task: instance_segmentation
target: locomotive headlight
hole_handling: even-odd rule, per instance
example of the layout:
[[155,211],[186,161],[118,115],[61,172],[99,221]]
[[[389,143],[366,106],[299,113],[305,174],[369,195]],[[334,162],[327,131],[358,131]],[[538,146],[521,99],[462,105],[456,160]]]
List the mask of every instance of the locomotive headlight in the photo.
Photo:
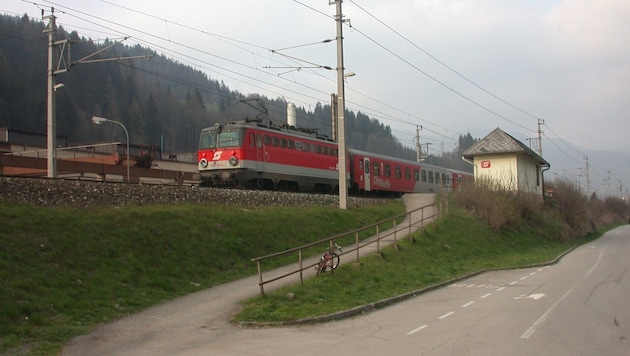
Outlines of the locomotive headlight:
[[236,166],[238,163],[238,159],[234,156],[233,156],[229,158],[229,164],[232,166]]
[[203,168],[207,168],[208,166],[208,160],[207,162],[206,158],[202,158],[199,163],[199,165]]

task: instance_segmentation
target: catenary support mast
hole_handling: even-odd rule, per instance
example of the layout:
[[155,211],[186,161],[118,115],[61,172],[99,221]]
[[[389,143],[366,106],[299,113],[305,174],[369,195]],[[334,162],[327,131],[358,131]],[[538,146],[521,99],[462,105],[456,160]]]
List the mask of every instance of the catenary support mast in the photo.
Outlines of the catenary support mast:
[[347,193],[348,195],[347,180],[346,151],[345,130],[345,103],[344,72],[343,49],[343,34],[342,29],[344,20],[342,13],[342,0],[337,0],[328,4],[336,3],[336,16],[335,16],[337,28],[337,82],[338,86],[337,101],[337,110],[338,161],[339,183],[339,207],[342,211],[347,209]]

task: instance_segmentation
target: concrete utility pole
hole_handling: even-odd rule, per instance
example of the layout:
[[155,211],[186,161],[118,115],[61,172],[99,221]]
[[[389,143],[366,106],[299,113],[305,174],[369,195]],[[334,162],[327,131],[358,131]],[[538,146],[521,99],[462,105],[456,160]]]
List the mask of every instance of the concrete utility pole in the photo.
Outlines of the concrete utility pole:
[[336,142],[337,142],[337,123],[338,125],[337,118],[337,95],[333,93],[332,95],[331,93],[331,114],[332,140]]
[[56,129],[55,110],[54,81],[54,69],[53,52],[55,44],[54,41],[54,35],[56,31],[54,8],[51,8],[51,15],[43,17],[44,20],[49,20],[47,28],[43,32],[48,34],[48,56],[47,79],[47,176],[53,178],[57,176],[56,161]]
[[[70,49],[71,41],[66,39],[65,40],[55,41],[54,36],[56,32],[56,18],[54,15],[54,8],[50,8],[51,15],[44,16],[44,10],[42,10],[43,20],[49,20],[48,26],[43,32],[48,34],[48,57],[47,80],[47,177],[56,179],[57,175],[56,141],[57,137],[56,126],[56,115],[55,88],[61,87],[63,84],[55,84],[55,75],[61,73],[69,71],[70,67],[77,64],[110,61],[115,61],[123,59],[134,59],[143,58],[150,59],[152,55],[142,56],[137,56],[121,57],[101,59],[89,59],[94,56],[118,44],[123,41],[118,41],[83,58],[71,63],[70,54]],[[61,50],[57,61],[55,61],[54,54],[54,48],[61,45]],[[63,56],[67,51],[67,59]]]
[[585,173],[587,189],[587,194],[588,199],[590,199],[591,193],[590,184],[589,167],[588,156],[584,156],[585,163],[586,165],[585,169]]
[[542,156],[542,134],[544,133],[541,129],[541,125],[544,124],[544,120],[538,119],[538,153],[541,158]]
[[415,139],[416,143],[416,156],[417,162],[421,162],[422,155],[422,151],[420,141],[420,130],[422,127],[417,125],[416,130],[416,135]]
[[339,206],[341,210],[347,210],[347,193],[348,195],[347,180],[346,153],[345,130],[345,103],[344,72],[343,49],[343,33],[342,28],[344,21],[342,13],[342,0],[337,0],[333,2],[329,2],[329,5],[336,4],[336,13],[335,17],[337,25],[337,82],[338,86],[337,101],[337,111],[338,161],[339,183]]

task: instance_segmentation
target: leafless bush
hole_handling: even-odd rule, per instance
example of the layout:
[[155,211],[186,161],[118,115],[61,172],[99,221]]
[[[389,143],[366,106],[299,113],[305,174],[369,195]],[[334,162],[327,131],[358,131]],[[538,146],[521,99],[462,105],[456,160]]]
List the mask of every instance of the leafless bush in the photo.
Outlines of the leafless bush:
[[510,226],[516,226],[523,223],[524,219],[528,219],[542,210],[542,202],[540,198],[530,193],[516,192],[506,190],[504,184],[500,184],[488,179],[478,179],[474,182],[470,181],[463,184],[460,190],[456,193],[454,197],[456,204],[474,213],[496,230]]
[[565,223],[570,231],[570,238],[578,238],[584,236],[590,230],[589,208],[588,199],[577,186],[569,181],[560,179],[555,181],[552,187],[551,194],[547,201],[550,208],[554,209],[562,222]]

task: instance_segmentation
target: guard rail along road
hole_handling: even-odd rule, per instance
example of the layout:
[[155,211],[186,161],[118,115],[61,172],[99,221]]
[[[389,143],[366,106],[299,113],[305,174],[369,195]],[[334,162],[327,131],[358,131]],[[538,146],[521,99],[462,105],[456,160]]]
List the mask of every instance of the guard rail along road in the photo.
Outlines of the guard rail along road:
[[[436,194],[432,203],[409,210],[404,213],[382,221],[348,232],[328,237],[312,243],[264,256],[254,258],[250,260],[256,263],[258,272],[260,291],[260,295],[265,296],[264,286],[270,283],[282,280],[288,282],[287,277],[295,278],[299,273],[299,282],[303,286],[305,270],[312,270],[318,263],[321,255],[336,242],[342,246],[344,252],[339,254],[343,265],[344,261],[343,256],[349,256],[354,254],[354,262],[359,263],[361,254],[366,255],[373,253],[380,254],[380,246],[393,244],[396,249],[399,236],[412,238],[412,232],[423,229],[425,225],[439,218],[448,212],[448,200],[446,195]],[[266,273],[276,275],[272,277],[264,276],[262,266],[264,262],[273,259],[287,259],[289,264],[284,267]],[[297,263],[291,261],[290,255],[297,253]]]

